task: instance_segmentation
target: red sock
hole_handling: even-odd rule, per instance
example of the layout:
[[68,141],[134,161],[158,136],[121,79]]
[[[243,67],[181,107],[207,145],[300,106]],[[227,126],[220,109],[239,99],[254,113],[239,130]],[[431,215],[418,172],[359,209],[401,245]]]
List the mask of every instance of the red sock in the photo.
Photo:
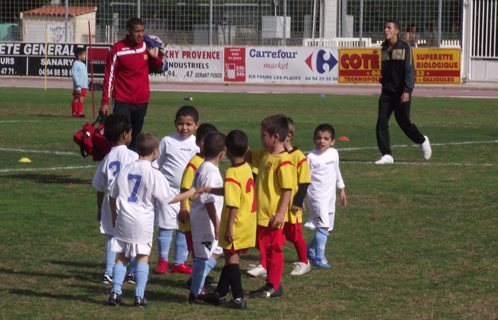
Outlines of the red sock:
[[78,103],[77,101],[73,101],[72,104],[72,116],[76,116],[78,107]]
[[298,256],[299,262],[301,262],[306,264],[308,263],[307,256],[307,249],[306,244],[303,238],[301,237],[299,241],[293,243],[295,247]]
[[267,270],[267,257],[266,253],[260,253],[260,264],[261,264],[263,268]]
[[84,103],[82,102],[78,102],[77,106],[78,108],[78,115],[81,115],[83,110]]
[[274,251],[268,254],[267,265],[268,266],[267,271],[267,281],[272,284],[276,290],[278,289],[281,281],[281,277],[283,269],[284,260],[283,259],[283,251]]

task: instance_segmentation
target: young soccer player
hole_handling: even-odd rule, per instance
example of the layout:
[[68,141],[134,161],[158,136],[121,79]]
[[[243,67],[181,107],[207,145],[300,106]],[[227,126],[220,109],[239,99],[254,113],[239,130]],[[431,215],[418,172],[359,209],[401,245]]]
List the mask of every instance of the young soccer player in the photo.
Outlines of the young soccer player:
[[311,269],[311,265],[307,258],[307,250],[301,227],[302,219],[302,210],[304,210],[304,201],[310,181],[310,175],[309,168],[306,157],[301,150],[292,146],[292,142],[295,132],[295,126],[293,120],[287,116],[289,127],[289,132],[284,143],[285,147],[292,159],[295,171],[295,180],[292,195],[292,199],[285,218],[284,233],[287,241],[293,243],[297,253],[299,261],[294,263],[294,267],[290,275],[302,275],[308,273]]
[[[123,114],[115,113],[106,118],[104,134],[107,140],[114,142],[115,146],[111,150],[103,159],[94,175],[92,184],[97,190],[97,203],[98,209],[97,218],[100,223],[100,229],[101,233],[109,235],[106,247],[105,256],[106,267],[103,279],[103,283],[112,283],[113,275],[113,269],[116,259],[116,253],[110,251],[110,246],[111,240],[114,235],[114,229],[112,225],[112,216],[109,204],[109,192],[111,183],[120,170],[122,168],[138,159],[138,154],[132,151],[127,148],[131,141],[132,133],[132,127],[129,118]],[[103,193],[107,190],[107,194]]]
[[[189,162],[183,172],[180,189],[183,193],[191,188],[195,174],[200,165],[204,162],[205,155],[203,146],[205,137],[208,133],[217,131],[215,125],[204,123],[199,126],[196,132],[196,144],[200,150]],[[178,217],[179,222],[178,230],[185,233],[188,251],[193,252],[191,227],[190,222],[190,200],[188,199],[180,202],[180,209]],[[217,284],[212,277],[208,276],[205,281],[205,287],[216,286]],[[191,278],[186,282],[186,286],[190,291],[191,282]],[[194,254],[192,258],[196,258]]]
[[[188,302],[193,302],[204,299],[199,295],[204,295],[203,288],[206,276],[214,267],[223,250],[218,244],[218,237],[220,226],[220,219],[223,206],[223,196],[216,195],[211,193],[202,193],[197,199],[191,202],[190,215],[193,245],[195,257],[193,261],[192,280]],[[218,164],[225,155],[225,137],[222,133],[216,132],[210,132],[205,136],[204,145],[205,160],[198,169],[195,175],[193,183],[193,188],[207,187],[216,189],[223,188],[223,180],[218,168]]]
[[[287,117],[283,115],[275,115],[265,118],[261,123],[261,139],[264,150],[260,157],[253,154],[252,161],[253,165],[258,167],[256,183],[257,211],[257,230],[256,245],[260,252],[262,257],[266,257],[267,273],[267,284],[257,290],[250,293],[249,298],[259,298],[278,297],[282,296],[281,276],[283,268],[283,256],[281,245],[285,244],[285,239],[283,232],[285,217],[291,198],[295,175],[291,157],[284,148],[284,143],[289,131]],[[256,158],[259,163],[255,163]]]
[[194,188],[184,193],[176,195],[170,190],[168,182],[160,172],[152,168],[151,164],[158,156],[159,138],[150,132],[142,132],[137,136],[136,149],[139,159],[123,168],[113,181],[110,191],[110,203],[115,234],[111,241],[111,250],[120,254],[114,268],[114,276],[113,287],[107,303],[112,306],[121,304],[122,285],[126,274],[126,265],[131,257],[136,257],[137,262],[136,273],[136,286],[134,296],[134,306],[144,308],[147,304],[144,294],[149,272],[148,258],[152,245],[154,226],[154,202],[163,204],[177,202],[194,195]]
[[[158,159],[153,162],[153,166],[161,171],[168,181],[171,189],[175,194],[179,194],[180,190],[181,180],[183,171],[190,160],[199,150],[195,142],[194,132],[199,128],[199,116],[197,110],[191,106],[183,106],[177,111],[174,122],[177,133],[173,135],[164,137],[160,142]],[[158,264],[155,270],[156,274],[165,274],[168,270],[168,255],[173,235],[173,231],[177,230],[174,243],[175,247],[173,273],[180,273],[191,274],[192,269],[186,262],[188,255],[187,242],[183,231],[178,230],[178,216],[180,209],[180,203],[173,204],[158,204],[156,210],[155,225],[159,228],[158,237],[158,247],[159,257]]]
[[[224,305],[229,308],[240,309],[246,309],[246,302],[244,298],[239,264],[240,254],[247,254],[249,248],[255,246],[256,236],[256,211],[257,207],[254,183],[251,168],[244,159],[249,148],[247,135],[239,130],[233,130],[227,136],[225,142],[227,150],[227,156],[232,166],[225,171],[224,206],[221,218],[219,243],[225,254],[225,265],[222,271],[218,286],[214,293],[207,294],[204,301],[216,305]],[[231,287],[233,299],[226,304],[226,297]]]
[[307,191],[307,199],[309,214],[309,220],[304,224],[305,228],[315,230],[316,234],[307,247],[308,257],[313,261],[313,265],[324,268],[330,268],[330,266],[325,258],[325,250],[327,237],[333,228],[335,215],[336,187],[340,190],[341,203],[345,207],[347,203],[344,183],[339,168],[339,156],[337,150],[331,148],[335,142],[335,132],[333,127],[328,124],[321,124],[315,129],[314,138],[315,148],[308,154],[307,159],[309,164],[311,177],[311,183]]
[[74,51],[76,58],[73,63],[71,71],[72,71],[73,83],[73,90],[72,113],[72,117],[78,117],[83,118],[86,116],[82,113],[83,111],[84,101],[87,94],[88,84],[88,76],[86,66],[84,62],[86,61],[86,53],[85,48],[76,47]]

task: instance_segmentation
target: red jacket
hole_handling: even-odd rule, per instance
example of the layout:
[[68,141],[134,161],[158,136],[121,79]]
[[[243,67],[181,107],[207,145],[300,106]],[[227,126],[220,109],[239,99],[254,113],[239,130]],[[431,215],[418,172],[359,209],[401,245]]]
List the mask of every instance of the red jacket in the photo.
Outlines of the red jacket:
[[148,53],[145,41],[140,42],[136,47],[125,38],[112,46],[108,56],[105,68],[105,76],[103,86],[102,104],[109,104],[110,100],[110,93],[112,88],[112,98],[130,104],[138,104],[147,103],[150,97],[149,80],[149,65],[153,68],[159,68],[162,64],[162,58],[160,57],[154,61]]

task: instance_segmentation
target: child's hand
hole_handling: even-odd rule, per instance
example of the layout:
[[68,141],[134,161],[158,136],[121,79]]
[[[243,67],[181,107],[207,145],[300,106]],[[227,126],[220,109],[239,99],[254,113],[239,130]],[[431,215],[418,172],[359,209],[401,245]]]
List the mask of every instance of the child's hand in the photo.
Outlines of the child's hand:
[[185,224],[187,220],[190,220],[190,215],[188,211],[186,210],[181,210],[178,215],[178,219],[181,223]]
[[232,229],[227,227],[227,229],[225,235],[225,240],[230,243],[234,242],[233,241],[233,231]]
[[192,199],[196,193],[196,189],[193,187],[191,187],[187,192],[188,198],[192,200]]
[[347,200],[345,192],[344,188],[343,190],[342,188],[340,194],[342,206],[345,207],[347,206]]
[[[293,205],[292,204],[291,211],[294,212],[298,212],[299,210],[303,210],[304,212],[304,209],[300,207]],[[304,203],[303,206],[304,208]]]
[[272,228],[276,228],[283,227],[284,222],[284,218],[285,216],[286,215],[277,213],[277,214],[273,216],[270,220],[270,224]]
[[98,208],[97,218],[99,222],[101,221],[101,217],[102,213],[101,212],[101,208]]

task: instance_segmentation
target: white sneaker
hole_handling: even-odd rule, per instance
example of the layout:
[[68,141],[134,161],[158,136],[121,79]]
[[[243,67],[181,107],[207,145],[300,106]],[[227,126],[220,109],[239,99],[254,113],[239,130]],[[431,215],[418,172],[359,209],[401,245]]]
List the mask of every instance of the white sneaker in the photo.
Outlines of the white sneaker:
[[263,277],[267,275],[267,272],[265,268],[263,268],[261,264],[254,268],[247,271],[248,274],[254,277]]
[[308,259],[307,264],[300,262],[295,262],[294,264],[294,268],[290,274],[293,275],[303,275],[307,273],[311,270],[311,265],[309,261]]
[[378,160],[373,163],[377,164],[393,164],[394,162],[394,160],[392,156],[387,154],[385,155],[384,155]]
[[431,158],[432,152],[429,140],[427,136],[423,136],[425,137],[425,141],[420,145],[423,152],[424,158],[425,160],[429,160]]

